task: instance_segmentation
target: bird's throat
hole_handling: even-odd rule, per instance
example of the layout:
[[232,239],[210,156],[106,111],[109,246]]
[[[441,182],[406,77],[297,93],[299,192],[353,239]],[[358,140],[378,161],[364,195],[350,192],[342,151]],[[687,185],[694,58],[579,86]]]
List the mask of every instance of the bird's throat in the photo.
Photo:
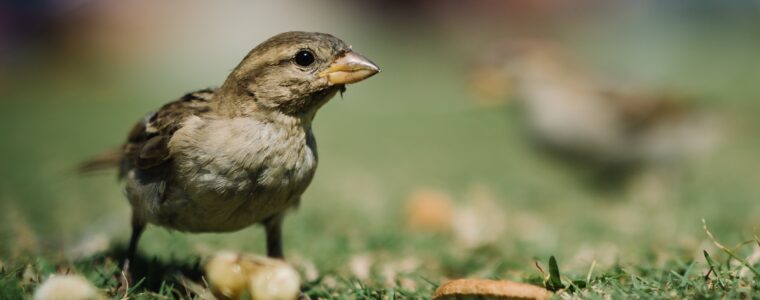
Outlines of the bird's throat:
[[337,94],[340,93],[341,97],[346,90],[345,85],[335,85],[327,88],[316,92],[310,95],[309,99],[306,104],[303,111],[305,113],[314,113],[331,99]]

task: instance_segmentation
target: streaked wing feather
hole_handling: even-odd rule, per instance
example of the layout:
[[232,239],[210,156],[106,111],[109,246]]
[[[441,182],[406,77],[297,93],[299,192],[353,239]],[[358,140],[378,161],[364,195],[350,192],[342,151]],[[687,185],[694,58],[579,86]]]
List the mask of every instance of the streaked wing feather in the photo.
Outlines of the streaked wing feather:
[[[215,89],[205,89],[189,93],[175,101],[166,104],[158,110],[147,115],[133,127],[124,146],[124,163],[121,168],[134,167],[143,170],[147,170],[159,167],[172,159],[168,147],[168,143],[172,136],[181,126],[183,121],[189,116],[204,114],[210,110],[209,101],[213,96]],[[121,170],[122,175],[127,170]]]

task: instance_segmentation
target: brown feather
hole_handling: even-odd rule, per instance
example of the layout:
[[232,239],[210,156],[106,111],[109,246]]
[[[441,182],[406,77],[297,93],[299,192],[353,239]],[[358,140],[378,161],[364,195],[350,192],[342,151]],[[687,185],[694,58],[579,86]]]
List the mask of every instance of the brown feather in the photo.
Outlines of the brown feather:
[[[122,167],[130,168],[131,166],[144,170],[160,166],[171,159],[167,145],[174,133],[180,128],[183,121],[188,117],[195,115],[201,115],[210,111],[209,101],[214,95],[215,89],[205,89],[189,93],[177,100],[166,104],[157,111],[149,114],[134,126],[128,138],[123,151],[125,163]],[[122,174],[127,170],[121,170]]]
[[78,165],[76,169],[79,174],[84,174],[111,169],[119,166],[123,157],[123,151],[120,147],[119,149],[113,149],[102,153],[83,162]]

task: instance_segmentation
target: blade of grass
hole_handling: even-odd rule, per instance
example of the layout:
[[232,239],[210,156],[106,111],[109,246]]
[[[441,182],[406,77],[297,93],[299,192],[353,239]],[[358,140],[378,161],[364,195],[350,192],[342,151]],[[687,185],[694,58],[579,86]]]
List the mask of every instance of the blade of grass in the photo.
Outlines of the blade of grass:
[[696,263],[697,262],[692,261],[682,275],[680,285],[681,287],[685,287],[689,282],[689,278],[688,276],[691,271]]
[[592,274],[596,265],[596,261],[594,260],[593,260],[591,265],[587,273],[586,280],[587,285],[590,285],[590,281],[591,281]]
[[704,231],[717,247],[734,259],[735,259],[741,263],[746,267],[754,274],[756,278],[760,278],[760,273],[754,268],[744,259],[735,254],[735,253],[717,241],[713,235],[708,229],[705,219],[702,219]]
[[544,281],[548,280],[548,276],[541,266],[538,260],[534,260],[534,264],[535,266],[539,271],[544,279]]
[[721,274],[717,268],[718,266],[713,260],[709,254],[706,250],[703,250],[703,253],[707,262],[710,267],[710,271],[705,275],[705,280],[709,279],[710,272],[714,273],[718,281],[718,284],[722,287],[720,288],[725,288],[725,285],[722,278]]
[[565,288],[561,281],[559,268],[556,260],[554,256],[551,256],[549,260],[549,280],[550,290],[555,291]]

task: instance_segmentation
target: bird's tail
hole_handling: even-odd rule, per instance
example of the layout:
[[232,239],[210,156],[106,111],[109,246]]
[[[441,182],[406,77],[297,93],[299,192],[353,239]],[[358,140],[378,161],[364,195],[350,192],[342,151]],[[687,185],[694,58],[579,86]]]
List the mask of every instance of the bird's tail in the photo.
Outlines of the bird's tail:
[[120,164],[123,156],[123,152],[121,148],[120,148],[107,151],[80,163],[76,168],[77,172],[81,174],[85,174],[109,169],[118,167]]

